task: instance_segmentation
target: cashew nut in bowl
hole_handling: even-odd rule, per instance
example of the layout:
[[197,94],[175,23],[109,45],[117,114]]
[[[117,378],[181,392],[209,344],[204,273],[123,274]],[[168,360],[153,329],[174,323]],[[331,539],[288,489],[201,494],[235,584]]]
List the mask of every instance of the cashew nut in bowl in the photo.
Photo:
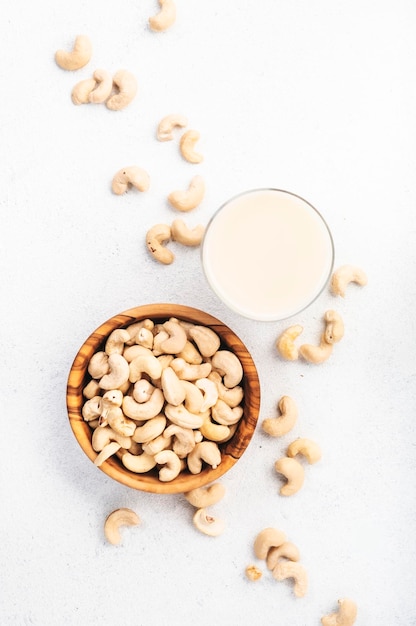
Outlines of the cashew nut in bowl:
[[71,95],[72,102],[76,105],[86,104],[89,103],[89,98],[96,85],[96,81],[92,78],[88,78],[79,82],[74,86],[72,90]]
[[205,194],[205,183],[203,177],[199,175],[197,175],[192,178],[189,186],[187,190],[179,190],[171,192],[168,196],[168,200],[171,205],[179,211],[186,212],[193,210],[201,203]]
[[212,329],[205,326],[195,325],[189,330],[189,336],[196,344],[201,355],[205,357],[211,357],[220,349],[220,338]]
[[299,353],[302,358],[310,363],[318,364],[322,363],[328,359],[332,353],[333,347],[333,343],[327,343],[325,337],[325,333],[321,336],[320,345],[306,344],[302,344],[299,349]]
[[333,294],[337,296],[345,297],[346,289],[351,282],[355,283],[361,286],[365,286],[368,281],[366,274],[363,270],[356,266],[347,264],[340,267],[333,273],[331,280],[330,287]]
[[138,473],[146,473],[152,469],[156,466],[156,461],[153,455],[150,455],[144,452],[139,455],[134,455],[129,452],[124,452],[121,458],[123,465],[128,469],[133,472]]
[[135,433],[136,423],[126,417],[123,412],[120,408],[117,407],[108,412],[106,419],[110,427],[118,434],[123,436],[130,437]]
[[179,474],[182,468],[181,462],[177,454],[172,450],[163,450],[155,455],[156,464],[164,466],[159,470],[159,479],[163,482],[168,482],[176,478]]
[[109,372],[110,368],[108,361],[108,355],[103,351],[98,351],[92,355],[88,365],[88,373],[95,379],[99,379],[103,376]]
[[105,102],[110,95],[112,90],[113,84],[112,77],[110,73],[106,70],[102,69],[98,69],[93,72],[93,77],[96,82],[96,86],[90,94],[89,97],[89,102],[95,104],[99,104]]
[[106,103],[107,108],[116,111],[123,109],[129,105],[136,95],[138,87],[136,78],[132,73],[123,69],[116,72],[116,73],[113,77],[113,85],[115,85],[118,90],[118,92],[110,96]]
[[243,375],[243,369],[241,363],[236,355],[232,352],[228,350],[218,350],[212,357],[211,362],[212,368],[220,373],[223,377],[223,381],[226,387],[232,388],[238,385],[242,379]]
[[150,398],[147,402],[141,403],[136,402],[133,397],[128,395],[124,396],[122,408],[126,415],[134,420],[141,421],[152,419],[158,415],[161,411],[165,400],[162,392],[159,388],[155,388]]
[[187,340],[187,336],[185,331],[179,323],[175,321],[169,320],[163,324],[163,328],[168,332],[169,338],[162,342],[161,347],[164,353],[171,354],[176,354],[181,352],[184,348],[186,344]]
[[287,450],[287,456],[292,458],[299,454],[303,456],[307,459],[308,463],[313,464],[317,462],[321,459],[322,454],[319,445],[315,442],[307,438],[298,438],[292,442],[289,446]]
[[137,426],[135,431],[132,437],[133,441],[139,443],[145,443],[149,442],[157,437],[163,433],[165,429],[166,425],[166,418],[163,414],[159,414],[152,418],[147,421],[141,426]]
[[110,390],[119,388],[122,385],[128,380],[130,371],[128,362],[126,360],[121,354],[116,353],[112,353],[108,358],[109,372],[102,377],[99,382],[100,387],[105,390]]
[[149,18],[149,25],[152,31],[159,32],[166,30],[173,25],[176,19],[176,8],[175,4],[173,0],[159,0],[160,7],[161,7],[160,11],[156,15]]
[[196,444],[194,433],[193,429],[182,427],[172,423],[164,430],[163,436],[170,439],[173,437],[172,449],[180,459],[184,459],[192,450]]
[[221,483],[217,482],[205,487],[196,488],[184,494],[187,501],[196,508],[205,508],[213,505],[220,501],[225,496],[225,487]]
[[74,45],[72,51],[58,50],[55,54],[55,60],[59,67],[63,69],[72,71],[77,70],[85,66],[89,62],[92,55],[92,47],[90,39],[87,35],[78,35],[75,39]]
[[150,355],[140,354],[131,360],[129,364],[129,378],[130,382],[135,383],[142,378],[143,373],[147,374],[152,379],[159,379],[162,373],[162,367],[160,362],[155,356],[150,353]]
[[140,191],[144,192],[148,190],[150,186],[150,179],[148,173],[143,169],[135,165],[123,168],[116,172],[112,180],[112,192],[118,195],[121,195],[127,191],[130,186],[134,187]]
[[297,597],[302,597],[306,594],[308,586],[308,578],[306,570],[300,563],[288,560],[281,560],[276,565],[272,572],[275,579],[279,581],[282,581],[288,578],[294,578],[294,585],[293,589],[294,593]]
[[356,603],[352,600],[347,598],[343,598],[338,600],[339,607],[337,612],[328,615],[321,618],[322,626],[353,626],[356,620],[357,614],[357,607]]
[[178,357],[171,362],[171,366],[175,371],[180,379],[183,380],[194,381],[198,379],[205,378],[210,374],[212,367],[211,363],[205,362],[198,364],[192,364],[188,363],[182,358]]
[[288,457],[283,457],[276,461],[274,466],[276,471],[284,476],[287,480],[286,484],[283,485],[280,490],[280,494],[286,496],[290,496],[298,492],[302,488],[304,481],[304,467],[296,459]]
[[124,347],[125,343],[129,340],[130,336],[126,329],[116,329],[111,333],[106,341],[104,351],[108,355],[116,352],[123,355]]
[[258,533],[255,539],[254,544],[254,553],[257,558],[265,560],[271,548],[281,546],[286,540],[286,535],[281,530],[271,527],[267,527]]
[[170,240],[171,238],[171,227],[166,224],[159,224],[152,227],[146,234],[146,244],[153,257],[158,261],[164,264],[171,264],[174,259],[174,253],[162,244]]
[[159,123],[157,130],[157,139],[160,141],[168,141],[173,140],[174,137],[173,132],[174,127],[180,127],[182,128],[187,126],[188,122],[187,118],[185,116],[178,114],[171,114],[164,117]]
[[344,334],[344,324],[342,318],[336,311],[332,310],[326,310],[324,317],[326,324],[324,335],[325,342],[331,344],[339,342],[343,338]]
[[262,423],[262,427],[265,432],[274,437],[282,436],[288,433],[294,426],[298,417],[298,411],[297,406],[293,399],[289,396],[282,396],[278,403],[278,409],[281,414],[279,417],[271,418],[266,418]]
[[187,410],[183,404],[176,406],[168,404],[165,407],[165,414],[168,419],[174,424],[183,428],[197,429],[201,427],[203,423],[204,419],[201,414],[194,414]]
[[225,529],[225,524],[223,520],[214,517],[208,514],[206,508],[199,508],[195,513],[193,517],[193,522],[196,528],[203,533],[210,536],[217,536],[223,533]]
[[185,389],[177,375],[174,370],[170,367],[166,367],[162,372],[161,377],[161,385],[164,396],[167,402],[172,405],[177,406],[183,403],[185,399],[186,393]]
[[107,540],[110,544],[116,545],[121,543],[120,526],[135,526],[140,523],[140,519],[134,511],[128,508],[119,508],[108,515],[104,524],[104,533]]
[[280,559],[287,559],[291,561],[300,561],[300,555],[299,550],[296,545],[289,541],[285,541],[284,543],[279,546],[274,547],[269,550],[266,560],[266,563],[269,570],[273,570],[277,564]]
[[94,464],[99,467],[110,457],[118,451],[122,446],[116,441],[111,441],[101,450],[94,461]]
[[201,472],[202,468],[202,463],[204,462],[211,466],[214,470],[221,462],[221,453],[216,443],[209,441],[202,441],[196,444],[194,448],[187,457],[188,469],[193,474],[197,474]]
[[182,155],[184,159],[191,163],[197,164],[203,162],[203,156],[195,151],[195,145],[200,138],[200,133],[195,130],[189,130],[182,134],[180,141],[180,150]]
[[171,227],[171,232],[172,240],[177,242],[183,245],[194,247],[198,246],[201,242],[205,231],[205,227],[200,224],[192,228],[188,227],[183,220],[177,219],[172,222]]
[[292,361],[297,360],[299,355],[298,350],[294,342],[297,337],[303,332],[303,327],[297,324],[289,327],[281,333],[276,342],[276,347],[281,356],[287,360],[291,360]]

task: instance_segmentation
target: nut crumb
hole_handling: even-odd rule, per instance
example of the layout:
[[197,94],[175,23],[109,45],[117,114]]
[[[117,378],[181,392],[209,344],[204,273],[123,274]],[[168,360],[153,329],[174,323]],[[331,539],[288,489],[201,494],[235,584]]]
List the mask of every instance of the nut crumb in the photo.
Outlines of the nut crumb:
[[262,571],[255,565],[248,565],[245,570],[246,576],[249,580],[254,581],[259,580],[262,576]]

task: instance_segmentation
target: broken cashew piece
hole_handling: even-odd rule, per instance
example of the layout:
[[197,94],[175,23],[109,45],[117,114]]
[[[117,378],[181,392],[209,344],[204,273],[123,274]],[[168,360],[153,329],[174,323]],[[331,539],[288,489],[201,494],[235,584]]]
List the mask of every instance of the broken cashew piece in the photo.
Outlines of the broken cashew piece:
[[338,296],[345,297],[346,290],[348,285],[352,282],[364,287],[368,281],[366,274],[362,269],[353,265],[343,265],[334,272],[331,279],[330,287],[333,294]]
[[298,359],[299,354],[294,342],[297,337],[303,332],[303,327],[300,325],[292,325],[282,332],[278,338],[276,342],[276,347],[281,356],[287,360],[293,361]]
[[78,35],[75,39],[74,45],[72,51],[58,50],[55,54],[55,60],[59,67],[63,69],[72,71],[77,70],[85,66],[89,61],[92,55],[92,47],[90,39],[87,35]]
[[286,496],[290,496],[298,492],[302,488],[304,481],[304,469],[300,462],[293,458],[287,457],[283,457],[276,461],[274,466],[276,471],[284,476],[287,480],[286,484],[283,485],[280,490],[280,494]]
[[112,192],[118,195],[121,195],[127,191],[130,186],[131,186],[143,192],[148,190],[150,186],[150,179],[148,173],[143,169],[134,165],[123,168],[116,172],[112,180]]
[[159,4],[161,9],[157,14],[149,18],[149,25],[152,31],[159,32],[166,30],[173,25],[176,19],[176,8],[175,3],[171,0],[159,0]]
[[205,508],[213,505],[220,501],[225,496],[225,487],[221,483],[217,482],[205,487],[196,488],[184,494],[187,501],[193,506],[197,508]]
[[256,565],[252,564],[253,565],[248,565],[245,570],[246,577],[251,581],[255,581],[259,580],[262,576],[262,572]]
[[79,82],[74,86],[72,90],[71,95],[72,102],[76,105],[86,104],[89,103],[89,98],[96,85],[96,81],[92,78],[88,78],[83,80]]
[[293,589],[294,593],[297,597],[302,597],[306,594],[308,586],[308,578],[306,570],[300,563],[287,560],[283,560],[278,562],[273,571],[273,576],[277,581],[282,581],[288,578],[294,578],[294,585]]
[[108,542],[114,545],[121,544],[120,526],[135,526],[140,523],[140,519],[134,511],[128,508],[119,508],[108,515],[104,524],[104,533]]
[[182,155],[184,159],[191,163],[197,164],[203,162],[203,156],[195,151],[195,145],[200,138],[200,133],[195,130],[189,130],[182,134],[180,141],[180,150]]
[[336,311],[332,310],[326,310],[324,317],[326,324],[324,335],[325,342],[331,344],[339,342],[343,338],[344,334],[344,324],[342,318]]
[[172,240],[182,244],[183,245],[196,247],[196,246],[200,245],[206,228],[202,225],[198,225],[193,228],[189,228],[181,219],[177,219],[172,222],[171,227],[171,232]]
[[278,409],[281,414],[279,417],[273,418],[266,418],[262,423],[263,430],[270,435],[276,437],[287,434],[294,426],[297,420],[298,414],[298,409],[293,399],[288,396],[283,396],[278,403]]
[[168,196],[168,200],[171,205],[179,211],[186,212],[196,208],[202,201],[205,194],[205,183],[203,177],[199,175],[197,175],[192,178],[187,190],[180,190],[171,192]]
[[206,508],[199,508],[195,513],[193,517],[193,522],[196,528],[203,533],[210,536],[217,536],[223,533],[225,529],[225,524],[223,520],[214,517],[208,514]]
[[113,83],[111,74],[106,70],[102,69],[98,69],[94,71],[93,76],[97,84],[89,96],[89,102],[95,104],[99,104],[105,102],[110,95],[112,90]]
[[159,123],[157,130],[157,139],[160,141],[168,141],[173,140],[174,137],[173,132],[174,127],[180,127],[182,128],[187,126],[188,122],[187,118],[185,116],[178,114],[171,114],[164,117]]
[[339,599],[338,602],[339,607],[337,612],[328,615],[321,618],[322,626],[353,626],[356,620],[357,614],[357,605],[353,600],[346,598],[343,599]]
[[159,224],[154,226],[147,232],[146,239],[146,243],[147,247],[154,258],[161,263],[166,264],[171,264],[174,259],[174,253],[162,244],[171,239],[171,229],[169,225],[165,224]]
[[112,80],[118,91],[118,92],[110,96],[106,103],[107,108],[116,111],[123,109],[129,105],[136,95],[138,87],[136,77],[129,71],[123,69],[118,71],[117,71]]
[[286,535],[281,530],[271,527],[267,527],[258,533],[255,539],[254,544],[254,553],[256,557],[263,560],[266,559],[269,552],[271,548],[277,547],[283,544],[286,540]]
[[325,333],[321,336],[321,340],[319,345],[307,344],[302,344],[299,349],[299,353],[302,358],[310,363],[318,364],[322,363],[328,359],[332,353],[333,347],[333,343],[327,343],[325,339]]
[[287,450],[287,456],[292,458],[299,454],[303,456],[307,459],[308,463],[313,464],[317,462],[321,459],[322,455],[319,445],[315,442],[307,438],[299,438],[292,442],[289,446]]

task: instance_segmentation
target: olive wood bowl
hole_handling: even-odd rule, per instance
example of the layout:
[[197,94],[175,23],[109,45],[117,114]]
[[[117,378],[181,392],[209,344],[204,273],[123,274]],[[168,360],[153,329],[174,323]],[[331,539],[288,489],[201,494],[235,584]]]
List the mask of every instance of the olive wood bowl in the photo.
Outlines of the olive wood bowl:
[[88,372],[88,364],[93,354],[104,348],[105,341],[113,330],[126,327],[133,323],[148,318],[157,323],[162,323],[171,317],[212,328],[221,339],[221,348],[234,352],[241,362],[243,369],[243,378],[240,384],[244,388],[243,415],[232,438],[223,444],[219,444],[222,460],[216,468],[204,467],[199,474],[192,474],[187,470],[182,471],[178,477],[169,482],[159,481],[157,468],[144,474],[134,473],[126,468],[115,454],[97,468],[110,477],[128,487],[147,492],[160,493],[183,493],[208,484],[216,480],[224,474],[238,461],[245,451],[254,433],[258,418],[260,403],[260,386],[257,372],[253,359],[244,344],[232,330],[216,318],[198,309],[176,304],[150,304],[132,308],[112,317],[100,326],[88,337],[79,350],[71,367],[68,379],[66,399],[69,422],[76,439],[90,460],[94,461],[97,455],[91,444],[92,430],[82,416],[82,407],[85,401],[83,389],[90,379]]

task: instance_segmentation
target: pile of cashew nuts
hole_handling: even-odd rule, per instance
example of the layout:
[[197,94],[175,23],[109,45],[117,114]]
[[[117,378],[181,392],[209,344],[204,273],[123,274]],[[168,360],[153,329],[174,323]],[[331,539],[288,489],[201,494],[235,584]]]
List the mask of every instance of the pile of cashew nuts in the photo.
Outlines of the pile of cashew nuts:
[[219,336],[209,327],[171,318],[160,324],[148,319],[112,331],[102,349],[93,354],[88,365],[90,380],[83,390],[85,401],[82,408],[82,416],[92,429],[92,447],[98,453],[94,463],[99,466],[115,453],[126,468],[135,473],[146,473],[156,468],[160,482],[171,482],[184,470],[197,475],[205,465],[215,468],[221,463],[220,445],[232,437],[243,414],[242,402],[244,394],[242,385],[243,370],[240,360],[233,352],[222,347]]

